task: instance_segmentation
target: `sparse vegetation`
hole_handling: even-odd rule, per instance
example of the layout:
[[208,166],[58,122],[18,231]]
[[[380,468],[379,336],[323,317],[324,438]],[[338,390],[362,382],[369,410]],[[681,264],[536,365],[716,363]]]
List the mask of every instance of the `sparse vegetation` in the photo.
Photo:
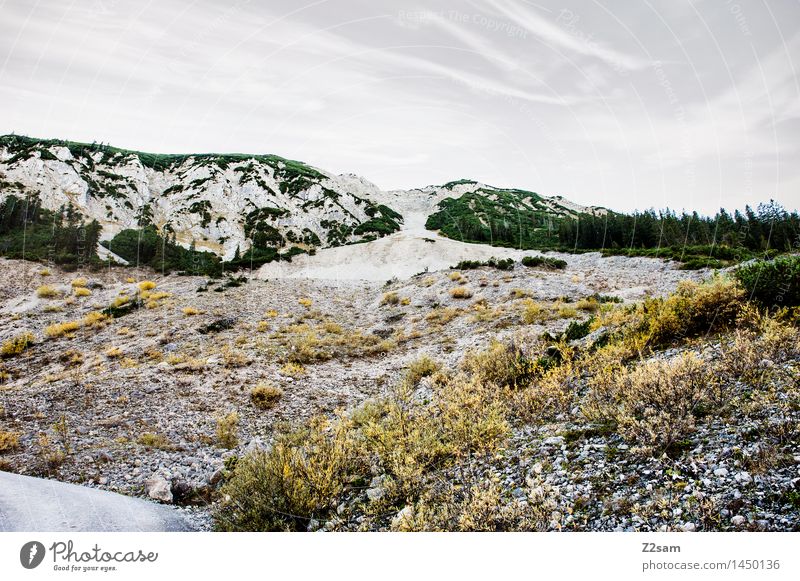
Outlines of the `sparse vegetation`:
[[143,446],[163,450],[171,450],[173,447],[168,438],[164,434],[152,432],[145,432],[140,434],[137,440],[138,443]]

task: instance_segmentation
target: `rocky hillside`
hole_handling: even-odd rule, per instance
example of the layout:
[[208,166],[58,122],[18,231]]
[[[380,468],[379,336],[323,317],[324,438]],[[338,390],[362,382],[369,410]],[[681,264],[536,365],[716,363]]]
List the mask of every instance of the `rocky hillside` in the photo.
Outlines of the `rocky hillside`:
[[37,192],[45,209],[56,210],[70,202],[87,218],[98,220],[104,229],[101,239],[109,239],[122,230],[137,227],[143,220],[173,231],[178,242],[188,246],[194,241],[197,248],[232,258],[238,248],[243,252],[254,241],[273,246],[326,247],[373,239],[399,229],[400,216],[388,208],[374,203],[368,196],[378,188],[366,181],[330,175],[302,163],[270,155],[156,155],[101,146],[51,140],[46,141],[5,135],[0,140],[0,199]]
[[[9,135],[0,137],[0,200],[37,194],[44,210],[57,211],[70,203],[87,220],[97,220],[102,228],[100,240],[109,240],[121,231],[152,223],[160,232],[168,232],[178,244],[212,252],[228,260],[250,248],[305,251],[373,240],[399,230],[407,220],[442,231],[448,237],[483,242],[496,242],[498,224],[513,222],[525,232],[525,241],[552,233],[553,219],[595,210],[578,206],[559,197],[549,198],[520,190],[505,190],[466,180],[419,189],[385,192],[363,178],[351,174],[335,175],[302,163],[271,155],[217,154],[161,155],[120,149],[108,146]],[[462,225],[447,220],[454,215],[472,225],[464,237]]]

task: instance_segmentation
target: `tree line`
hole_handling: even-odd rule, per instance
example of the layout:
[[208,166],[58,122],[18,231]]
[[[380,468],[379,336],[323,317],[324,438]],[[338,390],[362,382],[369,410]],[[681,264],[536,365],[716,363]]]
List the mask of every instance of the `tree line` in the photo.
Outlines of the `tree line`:
[[789,212],[779,204],[772,200],[767,203],[760,203],[755,210],[748,205],[743,212],[736,210],[732,215],[723,208],[713,216],[701,216],[696,212],[678,214],[668,209],[663,211],[650,210],[628,214],[609,212],[603,215],[582,214],[577,218],[562,219],[558,232],[559,244],[562,248],[579,250],[616,249],[650,249],[666,247],[724,247],[732,249],[743,249],[756,253],[772,251],[785,252],[800,248],[800,215],[795,211]]

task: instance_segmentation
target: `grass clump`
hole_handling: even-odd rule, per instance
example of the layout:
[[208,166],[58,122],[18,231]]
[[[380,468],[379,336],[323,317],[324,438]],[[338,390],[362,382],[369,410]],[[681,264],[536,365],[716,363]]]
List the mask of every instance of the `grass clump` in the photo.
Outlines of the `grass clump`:
[[116,346],[112,346],[104,351],[106,357],[112,359],[119,358],[124,354],[121,348]]
[[70,337],[73,336],[76,331],[80,329],[82,325],[80,321],[67,321],[69,322],[57,323],[47,326],[44,331],[45,336],[49,338],[56,338],[64,336]]
[[76,289],[79,288],[84,288],[87,286],[88,282],[86,278],[81,277],[79,278],[73,279],[70,283],[72,287]]
[[330,426],[326,421],[317,419],[305,430],[279,436],[269,451],[259,450],[239,460],[236,464],[232,479],[222,488],[223,500],[216,514],[216,526],[219,530],[236,531],[274,531],[305,530],[311,518],[331,511],[331,501],[343,493],[354,470],[354,448],[345,430],[338,426],[329,437],[327,431]]
[[410,363],[406,372],[405,379],[410,385],[417,385],[421,379],[432,375],[440,369],[440,365],[428,355],[423,355]]
[[260,383],[250,390],[250,399],[255,406],[261,409],[270,409],[275,406],[283,395],[283,390],[279,387],[270,383]]
[[232,411],[224,416],[217,419],[215,432],[217,444],[223,448],[230,449],[235,448],[238,444],[238,438],[239,416],[236,411]]
[[61,292],[53,286],[49,285],[41,285],[36,289],[36,293],[37,297],[41,298],[50,299],[57,298],[61,296]]
[[426,321],[432,324],[439,325],[443,325],[448,323],[461,314],[460,309],[449,307],[442,307],[431,310],[425,317]]
[[280,368],[280,372],[284,375],[295,378],[305,375],[306,371],[303,365],[295,362],[288,362]]
[[20,432],[4,431],[0,431],[0,454],[12,452],[19,448]]
[[23,332],[3,342],[2,347],[0,347],[0,356],[7,358],[14,357],[22,353],[34,343],[35,339],[33,334],[29,332]]
[[87,288],[81,287],[77,287],[76,289],[75,287],[73,292],[76,297],[82,297],[91,296],[92,294],[91,290]]
[[173,447],[167,437],[163,434],[151,432],[144,432],[138,436],[137,442],[141,445],[149,448],[153,448],[163,450],[171,450]]
[[522,303],[523,307],[522,316],[523,323],[528,324],[539,324],[551,319],[551,313],[545,306],[530,298],[525,298]]
[[384,293],[380,302],[380,306],[387,305],[396,305],[400,303],[400,295],[396,292],[393,291]]
[[454,288],[449,291],[451,297],[458,299],[465,299],[473,297],[473,291],[467,287],[460,286]]
[[103,313],[98,311],[92,311],[85,316],[82,320],[57,323],[47,326],[44,331],[45,336],[52,339],[64,336],[68,337],[72,337],[76,331],[82,328],[99,328],[105,326],[109,317]]

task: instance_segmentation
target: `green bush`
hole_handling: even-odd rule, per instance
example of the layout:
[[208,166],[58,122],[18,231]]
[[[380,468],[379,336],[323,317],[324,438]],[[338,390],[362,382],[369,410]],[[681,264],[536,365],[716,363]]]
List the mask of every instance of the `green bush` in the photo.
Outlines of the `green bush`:
[[473,270],[485,266],[494,268],[505,271],[513,270],[514,266],[514,260],[510,258],[502,259],[497,259],[493,257],[486,261],[472,260],[465,260],[450,268],[452,269],[461,270]]
[[557,269],[564,270],[567,266],[567,262],[563,260],[554,258],[535,256],[527,256],[522,258],[522,264],[527,267],[542,267],[552,269]]
[[735,276],[745,290],[749,298],[765,306],[775,307],[800,305],[800,255],[795,255],[778,257],[772,260],[761,260],[744,265],[735,271]]

